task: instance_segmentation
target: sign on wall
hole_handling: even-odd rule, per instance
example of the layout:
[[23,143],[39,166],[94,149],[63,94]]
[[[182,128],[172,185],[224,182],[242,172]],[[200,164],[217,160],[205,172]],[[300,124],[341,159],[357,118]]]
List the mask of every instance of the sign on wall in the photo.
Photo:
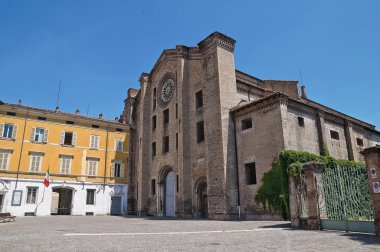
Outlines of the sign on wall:
[[376,193],[380,193],[380,182],[373,182],[373,192]]
[[21,206],[22,196],[23,191],[21,190],[14,190],[12,196],[12,200],[11,205],[14,206]]
[[370,168],[370,172],[371,178],[376,178],[377,176],[376,172],[376,168],[375,167],[371,167],[373,168]]

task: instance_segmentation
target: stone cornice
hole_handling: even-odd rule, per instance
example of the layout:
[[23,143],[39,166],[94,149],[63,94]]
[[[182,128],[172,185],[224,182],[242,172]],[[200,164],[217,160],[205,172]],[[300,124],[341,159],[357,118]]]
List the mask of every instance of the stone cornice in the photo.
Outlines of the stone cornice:
[[283,94],[279,93],[275,93],[275,94],[268,96],[256,101],[248,103],[240,107],[235,108],[229,111],[234,114],[236,118],[247,115],[248,114],[252,112],[263,111],[263,110],[267,111],[281,105],[287,105],[288,103],[289,97]]
[[206,37],[205,39],[198,43],[198,45],[201,51],[204,51],[211,47],[215,45],[225,49],[225,50],[229,51],[233,53],[234,51],[236,41],[233,39],[219,32],[215,32]]

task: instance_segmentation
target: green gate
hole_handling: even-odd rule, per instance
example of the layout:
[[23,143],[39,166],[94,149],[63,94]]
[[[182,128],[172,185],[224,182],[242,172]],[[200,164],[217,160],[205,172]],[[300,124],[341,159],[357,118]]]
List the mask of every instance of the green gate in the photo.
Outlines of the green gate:
[[318,199],[318,203],[322,229],[338,230],[356,232],[375,233],[374,216],[374,211],[368,182],[366,168],[363,166],[336,166],[333,168],[328,168],[320,175],[316,176]]

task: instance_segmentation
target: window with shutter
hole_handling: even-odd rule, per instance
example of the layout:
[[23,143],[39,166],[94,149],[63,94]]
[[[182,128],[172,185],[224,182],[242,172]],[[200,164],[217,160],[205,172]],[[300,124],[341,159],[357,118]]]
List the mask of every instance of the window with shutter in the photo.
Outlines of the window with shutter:
[[88,167],[88,176],[96,176],[97,174],[98,160],[94,159],[88,159],[87,163]]
[[26,203],[29,204],[36,204],[37,202],[37,197],[38,187],[27,187],[27,198]]
[[33,141],[36,142],[42,143],[44,140],[45,133],[45,129],[43,128],[34,128],[34,137]]
[[0,137],[3,137],[4,133],[4,126],[5,124],[4,123],[0,123]]
[[116,137],[115,142],[115,151],[118,152],[123,152],[123,139],[117,139]]
[[61,162],[60,173],[63,174],[70,174],[71,172],[72,157],[68,156],[62,156],[61,158]]
[[45,129],[44,138],[43,137],[43,142],[46,143],[48,142],[48,129]]
[[29,171],[32,172],[40,172],[42,163],[42,158],[44,157],[40,154],[34,154],[30,155],[30,162]]
[[112,163],[111,165],[111,169],[110,170],[111,174],[110,177],[115,177],[115,163]]
[[18,128],[16,124],[14,124],[13,127],[13,131],[12,138],[15,139],[16,139],[17,135],[17,128]]
[[2,137],[7,139],[11,139],[13,138],[14,140],[15,133],[14,135],[15,130],[15,126],[17,125],[11,124],[6,123],[4,124],[3,125]]
[[72,145],[75,146],[76,146],[77,138],[77,134],[75,133],[73,133]]
[[99,136],[95,135],[90,135],[90,148],[94,149],[98,149],[99,147]]
[[63,145],[64,145],[65,136],[65,132],[63,130],[60,134],[60,144]]
[[11,155],[9,151],[4,151],[0,150],[0,170],[8,170],[9,160]]
[[34,126],[31,131],[31,135],[30,140],[31,142],[35,141],[35,132],[36,128]]

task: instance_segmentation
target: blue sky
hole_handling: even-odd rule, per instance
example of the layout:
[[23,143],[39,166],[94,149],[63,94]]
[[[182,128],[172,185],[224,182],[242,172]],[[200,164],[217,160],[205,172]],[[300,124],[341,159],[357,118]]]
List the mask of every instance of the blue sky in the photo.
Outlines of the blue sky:
[[50,109],[55,109],[59,80],[62,81],[60,105],[63,111],[74,112],[78,107],[83,115],[87,113],[96,117],[100,112],[109,119],[119,116],[129,87],[139,87],[138,80],[141,73],[150,71],[164,48],[174,48],[176,44],[195,45],[212,32],[219,31],[237,40],[235,55],[236,68],[262,79],[300,80],[300,68],[309,98],[380,127],[379,99],[380,49],[380,1],[373,0],[355,1],[220,1],[123,1],[109,0],[53,1],[1,0],[0,7],[0,100],[15,103],[20,99],[27,105]]

